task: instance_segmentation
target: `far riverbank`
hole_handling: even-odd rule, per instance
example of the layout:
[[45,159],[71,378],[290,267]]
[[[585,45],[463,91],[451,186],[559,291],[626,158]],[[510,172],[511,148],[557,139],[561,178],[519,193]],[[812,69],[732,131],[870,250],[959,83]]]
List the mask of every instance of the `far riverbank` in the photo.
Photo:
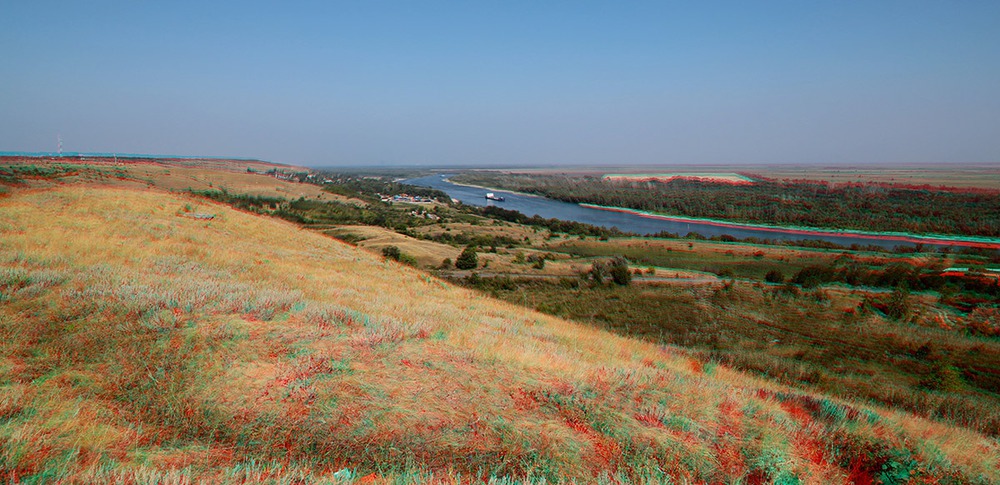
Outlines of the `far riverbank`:
[[580,203],[579,206],[601,210],[622,213],[627,213],[647,218],[682,223],[694,223],[726,228],[747,229],[786,234],[793,234],[805,236],[848,237],[862,238],[883,241],[893,241],[912,244],[943,245],[960,245],[966,247],[971,247],[1000,250],[1000,239],[983,237],[934,234],[914,234],[899,232],[883,232],[816,228],[796,226],[781,226],[765,224],[741,223],[715,219],[665,215],[652,212],[626,208],[603,206],[594,204]]

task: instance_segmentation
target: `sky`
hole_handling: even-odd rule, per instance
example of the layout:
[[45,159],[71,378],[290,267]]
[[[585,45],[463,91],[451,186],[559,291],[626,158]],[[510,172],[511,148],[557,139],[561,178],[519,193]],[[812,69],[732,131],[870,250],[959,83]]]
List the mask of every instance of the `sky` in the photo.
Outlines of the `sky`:
[[852,1],[519,1],[515,0],[258,2],[0,0],[0,151],[56,151],[59,136],[66,151],[246,157],[309,166],[364,165],[530,165],[811,164],[842,165],[1000,163],[1000,1]]

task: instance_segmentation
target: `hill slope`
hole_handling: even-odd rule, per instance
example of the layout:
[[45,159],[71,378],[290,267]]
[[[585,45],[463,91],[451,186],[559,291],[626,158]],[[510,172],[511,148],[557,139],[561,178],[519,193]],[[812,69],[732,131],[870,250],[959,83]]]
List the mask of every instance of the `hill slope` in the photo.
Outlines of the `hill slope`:
[[[219,482],[338,480],[346,467],[364,482],[408,478],[451,480],[496,476],[588,480],[611,476],[635,482],[654,481],[823,483],[874,480],[895,483],[919,476],[964,482],[1000,480],[1000,444],[966,430],[797,392],[719,367],[705,366],[677,348],[658,347],[539,314],[445,284],[422,273],[284,222],[246,214],[198,199],[153,191],[72,186],[45,190],[16,190],[0,200],[0,476],[5,480],[184,482],[195,478]],[[189,217],[197,212],[215,214],[211,221]]]

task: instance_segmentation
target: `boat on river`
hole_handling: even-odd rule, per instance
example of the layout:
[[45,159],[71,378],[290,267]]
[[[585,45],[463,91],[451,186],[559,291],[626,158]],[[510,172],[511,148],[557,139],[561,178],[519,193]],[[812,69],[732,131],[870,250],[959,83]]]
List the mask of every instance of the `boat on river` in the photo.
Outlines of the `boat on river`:
[[506,199],[502,196],[496,196],[494,193],[490,192],[485,195],[486,200],[491,200],[501,202],[502,202]]

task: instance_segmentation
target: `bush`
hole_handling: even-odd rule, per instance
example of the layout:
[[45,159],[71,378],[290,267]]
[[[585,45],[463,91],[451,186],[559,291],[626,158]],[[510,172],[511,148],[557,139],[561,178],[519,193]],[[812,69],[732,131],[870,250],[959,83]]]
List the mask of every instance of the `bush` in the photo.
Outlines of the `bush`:
[[448,269],[452,266],[452,262],[450,258],[444,258],[441,263],[440,268],[441,269]]
[[836,274],[830,267],[817,266],[813,266],[808,266],[799,271],[792,279],[793,282],[802,286],[802,288],[809,289],[814,288],[822,284],[836,281]]
[[396,246],[393,245],[382,248],[382,254],[385,258],[394,260],[410,266],[417,266],[417,260],[412,256],[404,253]]
[[781,271],[776,269],[772,269],[766,273],[764,278],[766,282],[771,283],[782,283],[784,280],[784,276]]
[[885,313],[888,318],[895,320],[902,320],[910,314],[911,308],[909,296],[909,291],[903,287],[897,287],[891,294],[886,304]]
[[476,247],[471,245],[466,247],[455,261],[455,267],[462,270],[475,269],[478,265],[478,256],[476,252]]
[[961,390],[963,386],[961,375],[959,370],[950,363],[952,362],[946,358],[932,364],[930,371],[920,380],[920,386],[929,390],[945,392],[956,392]]
[[608,277],[608,268],[606,263],[602,261],[595,261],[592,265],[591,269],[588,273],[589,277],[594,280],[598,284],[603,284],[604,280]]
[[713,271],[709,271],[714,273],[721,278],[731,278],[735,277],[733,269],[728,267],[726,267]]
[[624,256],[616,256],[610,260],[608,271],[614,283],[623,286],[629,285],[632,279],[632,274],[629,270],[628,261]]
[[996,308],[978,307],[967,316],[968,328],[971,333],[977,334],[989,337],[1000,336],[1000,309]]
[[402,254],[400,250],[397,246],[387,246],[382,249],[382,255],[387,258],[399,261]]
[[403,264],[408,265],[414,267],[418,267],[418,262],[415,257],[405,253],[401,253],[398,261]]
[[578,289],[580,286],[580,280],[572,278],[566,278],[564,277],[559,279],[559,284],[562,288],[567,289]]
[[527,262],[531,262],[533,268],[538,269],[544,269],[545,265],[545,259],[550,256],[547,254],[543,255],[533,254],[527,257]]

